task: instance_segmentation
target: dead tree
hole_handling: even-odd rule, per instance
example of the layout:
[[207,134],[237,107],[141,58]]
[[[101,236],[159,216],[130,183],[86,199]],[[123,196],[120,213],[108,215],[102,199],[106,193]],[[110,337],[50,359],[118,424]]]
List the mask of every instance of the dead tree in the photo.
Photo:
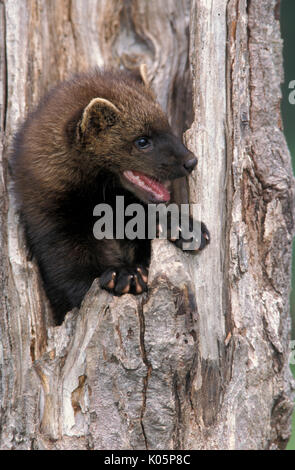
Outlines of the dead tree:
[[[252,449],[283,448],[288,440],[292,407],[292,383],[288,365],[290,324],[289,299],[294,186],[289,154],[282,130],[280,108],[282,73],[282,46],[279,21],[279,1],[273,0],[0,0],[1,46],[0,67],[1,176],[0,181],[0,279],[1,283],[0,346],[0,448],[7,449]],[[180,199],[200,204],[203,218],[211,232],[212,244],[199,256],[183,253],[164,240],[154,240],[148,295],[136,298],[128,294],[118,299],[100,290],[95,280],[79,312],[69,312],[62,326],[54,327],[34,261],[28,257],[14,204],[9,175],[9,148],[13,132],[26,113],[53,84],[75,72],[103,64],[132,68],[146,62],[150,80],[161,104],[167,111],[175,132],[184,133],[187,144],[199,158],[199,166],[187,183],[183,182],[174,189]]]

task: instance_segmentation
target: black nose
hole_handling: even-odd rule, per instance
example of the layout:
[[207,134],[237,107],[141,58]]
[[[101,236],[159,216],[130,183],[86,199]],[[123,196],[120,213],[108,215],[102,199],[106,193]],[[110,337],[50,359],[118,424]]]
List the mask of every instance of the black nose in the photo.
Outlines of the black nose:
[[194,169],[197,164],[198,161],[196,157],[192,158],[185,162],[184,165],[185,169],[190,173],[191,173],[193,169]]

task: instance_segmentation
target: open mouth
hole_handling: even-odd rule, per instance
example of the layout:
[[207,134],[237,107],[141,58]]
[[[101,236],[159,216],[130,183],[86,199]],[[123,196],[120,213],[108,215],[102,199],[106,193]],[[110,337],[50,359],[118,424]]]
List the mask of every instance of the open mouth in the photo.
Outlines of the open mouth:
[[123,172],[124,177],[135,186],[145,192],[154,200],[158,202],[168,202],[170,199],[170,193],[166,186],[170,183],[166,182],[161,182],[154,178],[146,175],[146,174],[135,171],[128,170]]

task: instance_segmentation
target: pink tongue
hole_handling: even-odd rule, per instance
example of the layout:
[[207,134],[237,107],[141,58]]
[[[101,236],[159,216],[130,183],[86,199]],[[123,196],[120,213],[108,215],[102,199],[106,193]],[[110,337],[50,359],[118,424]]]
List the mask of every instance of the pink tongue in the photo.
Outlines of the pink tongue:
[[132,183],[141,189],[150,193],[154,195],[157,200],[168,202],[170,199],[170,194],[168,190],[164,186],[164,185],[156,181],[144,174],[139,172],[129,170],[131,171],[124,171],[124,176]]

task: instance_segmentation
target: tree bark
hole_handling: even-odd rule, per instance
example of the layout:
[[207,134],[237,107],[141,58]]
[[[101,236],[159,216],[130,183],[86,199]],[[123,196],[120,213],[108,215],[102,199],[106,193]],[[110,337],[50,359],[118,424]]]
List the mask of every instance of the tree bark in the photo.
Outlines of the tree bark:
[[[292,380],[288,365],[290,328],[289,305],[291,246],[293,233],[294,185],[289,154],[282,130],[280,108],[282,72],[282,42],[280,37],[278,1],[274,0],[23,0],[1,0],[0,5],[0,32],[1,36],[0,75],[1,170],[0,189],[0,278],[1,282],[0,349],[0,448],[6,449],[276,449],[285,447],[289,436],[292,407]],[[14,204],[9,173],[9,151],[12,135],[27,112],[53,84],[75,72],[106,64],[131,68],[147,62],[149,78],[162,106],[166,109],[175,132],[184,133],[187,145],[199,158],[199,167],[190,178],[175,187],[176,198],[200,204],[203,219],[211,233],[212,241],[208,248],[198,256],[182,252],[164,240],[154,240],[148,294],[136,298],[130,295],[114,298],[94,282],[79,311],[69,312],[62,326],[54,326],[34,261],[28,257]]]

